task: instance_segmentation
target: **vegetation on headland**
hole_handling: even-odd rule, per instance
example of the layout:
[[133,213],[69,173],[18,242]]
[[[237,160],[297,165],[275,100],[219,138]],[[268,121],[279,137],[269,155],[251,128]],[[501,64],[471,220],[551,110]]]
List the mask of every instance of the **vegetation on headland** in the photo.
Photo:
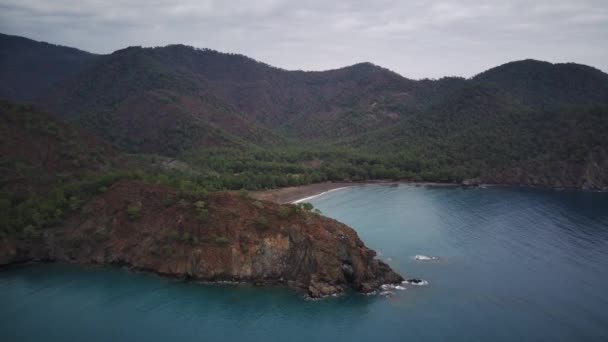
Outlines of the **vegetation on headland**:
[[37,261],[55,261],[85,264],[118,264],[167,276],[207,281],[235,281],[286,286],[300,290],[312,297],[321,297],[341,293],[348,289],[369,293],[380,289],[382,284],[399,283],[404,280],[387,265],[375,258],[376,253],[365,247],[354,230],[336,221],[311,212],[311,206],[281,205],[270,202],[263,202],[232,192],[211,193],[204,200],[185,197],[174,189],[132,180],[121,180],[90,200],[61,224],[51,229],[36,229],[29,226],[18,238],[0,239],[0,266],[16,262]]

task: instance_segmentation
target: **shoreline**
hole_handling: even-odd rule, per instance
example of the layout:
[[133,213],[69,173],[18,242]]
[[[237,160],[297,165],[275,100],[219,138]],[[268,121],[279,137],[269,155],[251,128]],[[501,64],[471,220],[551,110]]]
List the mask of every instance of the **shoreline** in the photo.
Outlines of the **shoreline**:
[[251,196],[256,199],[274,202],[280,204],[300,203],[326,193],[352,187],[370,185],[396,185],[401,184],[419,186],[442,186],[457,187],[463,185],[459,183],[421,182],[378,180],[379,181],[349,182],[328,182],[316,183],[304,185],[257,191],[251,193]]
[[280,204],[285,204],[292,203],[313,197],[326,192],[355,185],[357,184],[342,182],[324,182],[322,183],[315,183],[306,185],[256,191],[251,193],[251,197],[259,200],[263,200],[273,202]]
[[345,189],[354,186],[345,186],[341,187],[338,187],[330,190],[324,191],[320,193],[312,195],[307,197],[301,198],[291,202],[293,204],[297,204],[320,196],[325,194],[343,189]]
[[405,185],[418,186],[451,187],[474,188],[496,188],[494,187],[533,189],[560,191],[589,192],[594,193],[607,193],[608,191],[598,190],[585,190],[576,188],[548,187],[535,185],[513,184],[496,184],[492,183],[472,184],[432,182],[400,181],[390,180],[368,180],[370,181],[350,182],[325,182],[309,184],[305,185],[255,191],[251,193],[251,197],[260,200],[270,201],[280,204],[293,204],[303,202],[329,192],[357,186],[374,185],[397,185],[401,184]]

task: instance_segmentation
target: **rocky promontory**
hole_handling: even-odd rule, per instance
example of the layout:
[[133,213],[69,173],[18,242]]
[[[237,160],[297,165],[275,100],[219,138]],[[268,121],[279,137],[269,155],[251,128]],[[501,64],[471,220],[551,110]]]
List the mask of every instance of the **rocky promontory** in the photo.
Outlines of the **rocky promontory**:
[[262,285],[282,285],[302,290],[311,297],[321,297],[341,293],[348,289],[364,292],[376,291],[383,284],[400,283],[403,279],[386,264],[375,258],[376,253],[364,245],[354,230],[336,221],[293,205],[282,205],[253,199],[245,194],[231,193],[213,193],[201,199],[184,197],[174,189],[132,181],[119,181],[102,194],[96,196],[60,226],[46,229],[39,236],[0,241],[0,264],[31,261],[58,261],[85,264],[105,264],[126,266],[171,277],[203,281],[229,281],[246,282]]

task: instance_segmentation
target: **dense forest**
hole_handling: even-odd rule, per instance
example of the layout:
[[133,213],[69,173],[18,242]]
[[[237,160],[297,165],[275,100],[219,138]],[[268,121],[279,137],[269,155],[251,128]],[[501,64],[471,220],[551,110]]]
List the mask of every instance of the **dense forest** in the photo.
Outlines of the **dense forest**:
[[469,79],[450,77],[434,80],[411,80],[369,62],[322,72],[286,71],[243,56],[179,45],[153,48],[131,47],[103,56],[14,36],[0,35],[0,177],[0,234],[37,234],[44,227],[52,226],[72,212],[84,209],[85,200],[108,189],[116,180],[128,178],[177,188],[183,197],[202,202],[208,192],[223,190],[248,191],[328,181],[360,181],[384,179],[478,184],[485,182],[596,190],[608,189],[608,75],[594,68],[577,64],[555,64],[532,60],[517,61],[493,68]]

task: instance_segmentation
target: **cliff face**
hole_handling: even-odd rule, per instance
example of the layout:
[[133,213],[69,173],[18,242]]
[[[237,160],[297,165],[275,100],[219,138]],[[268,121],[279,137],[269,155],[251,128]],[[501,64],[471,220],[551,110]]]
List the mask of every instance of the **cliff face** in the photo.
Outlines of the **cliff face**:
[[117,183],[106,192],[90,201],[79,214],[72,217],[60,227],[46,230],[44,237],[35,240],[1,243],[0,264],[32,260],[65,261],[86,264],[107,264],[126,265],[136,269],[154,272],[168,276],[207,281],[241,281],[259,284],[279,284],[303,290],[313,298],[339,293],[349,288],[363,292],[375,291],[382,284],[399,282],[403,279],[387,265],[375,258],[375,252],[367,248],[352,229],[336,221],[295,207],[263,202],[229,193],[210,194],[205,203],[181,198],[174,190],[163,187],[124,181]]

